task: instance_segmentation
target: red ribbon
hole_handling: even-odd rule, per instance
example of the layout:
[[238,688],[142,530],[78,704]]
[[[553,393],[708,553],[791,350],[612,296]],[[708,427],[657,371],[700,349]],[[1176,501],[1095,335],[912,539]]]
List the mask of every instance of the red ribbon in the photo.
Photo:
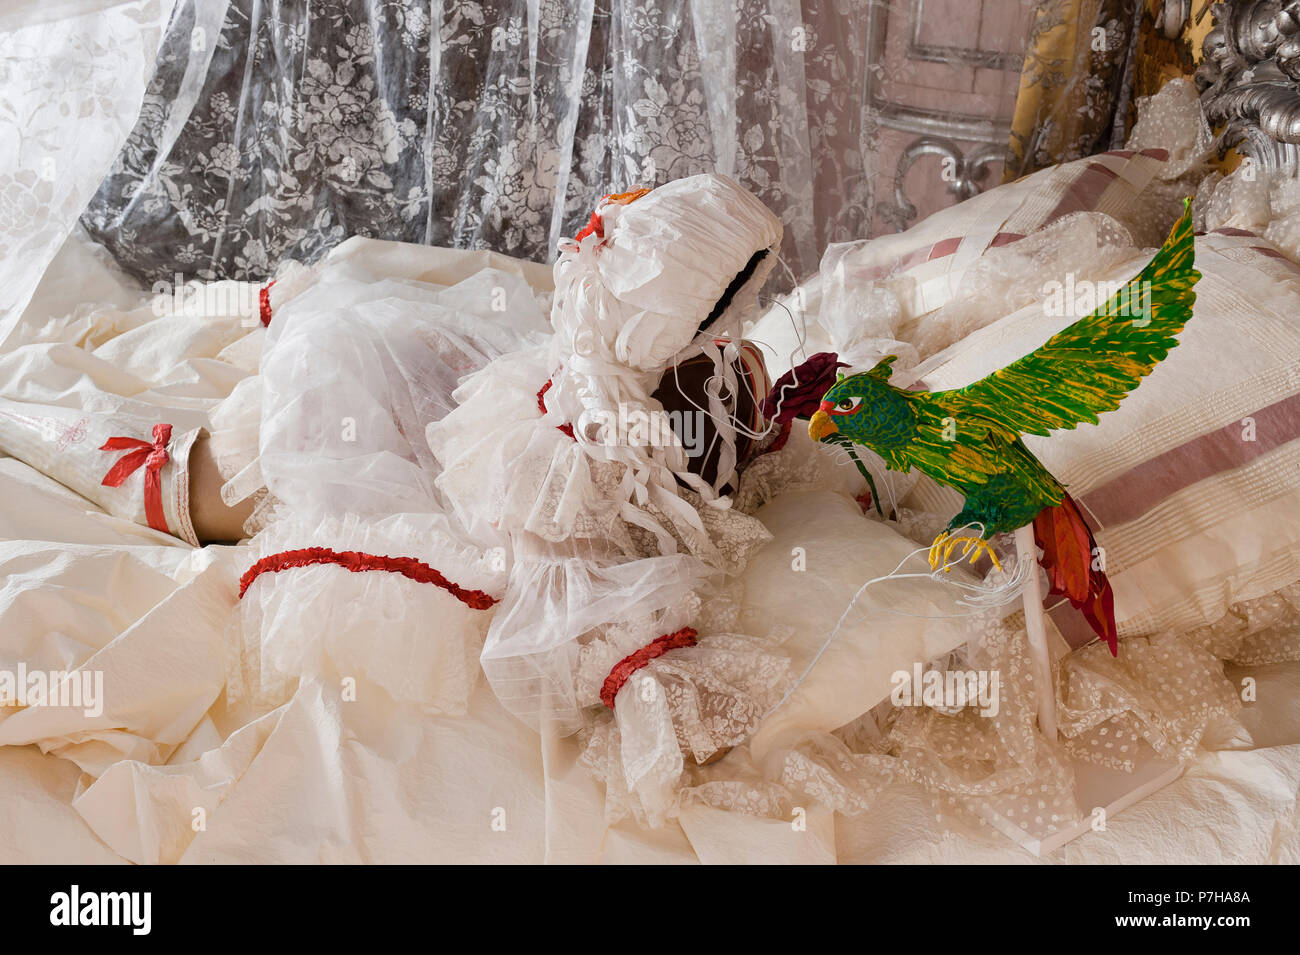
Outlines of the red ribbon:
[[601,206],[607,202],[614,203],[625,206],[630,204],[650,192],[649,188],[637,188],[625,193],[605,195],[597,205],[597,210],[592,212],[587,223],[575,236],[575,240],[580,242],[589,235],[594,233],[601,239],[605,239],[603,218],[599,210]]
[[587,224],[575,235],[575,240],[580,242],[589,235],[595,233],[599,238],[604,238],[603,220],[599,212],[592,211]]
[[[537,404],[540,411],[543,415],[547,414],[547,409],[544,397],[545,393],[552,387],[552,380],[548,379],[537,394]],[[572,424],[564,423],[555,427],[557,429],[576,442],[574,431]]]
[[408,557],[393,557],[353,551],[335,551],[329,548],[314,547],[276,553],[260,559],[243,574],[240,580],[239,595],[241,600],[256,579],[263,574],[316,565],[335,565],[354,573],[376,571],[396,573],[419,583],[431,583],[441,588],[472,609],[487,610],[498,601],[482,590],[467,590],[450,581],[436,569],[417,559]]
[[271,280],[268,284],[259,290],[259,314],[261,323],[265,326],[269,326],[272,315],[272,311],[269,298],[270,290],[275,285],[275,280]]
[[650,643],[626,657],[613,667],[603,684],[600,694],[601,701],[612,710],[618,693],[634,673],[646,666],[652,661],[670,650],[685,647],[695,646],[697,642],[697,630],[687,627],[673,633],[660,636]]
[[172,425],[160,422],[152,427],[153,442],[149,443],[140,439],[128,437],[111,437],[100,447],[101,451],[128,450],[106,474],[100,484],[109,487],[120,487],[126,479],[143,465],[146,469],[144,477],[145,512],[149,527],[170,534],[165,518],[162,500],[160,469],[170,460],[166,447],[172,435]]

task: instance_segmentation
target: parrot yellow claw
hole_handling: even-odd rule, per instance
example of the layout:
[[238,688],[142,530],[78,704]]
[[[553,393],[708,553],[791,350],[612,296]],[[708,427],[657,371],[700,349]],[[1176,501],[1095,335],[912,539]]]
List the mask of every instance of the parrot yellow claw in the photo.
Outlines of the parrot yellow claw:
[[995,568],[1002,570],[1000,562],[988,541],[976,536],[953,536],[945,530],[935,538],[928,555],[929,563],[932,569],[939,569],[941,565],[945,572],[950,572],[953,565],[950,561],[954,551],[959,546],[964,545],[958,557],[958,562],[969,555],[971,564],[975,564],[982,554],[986,553]]

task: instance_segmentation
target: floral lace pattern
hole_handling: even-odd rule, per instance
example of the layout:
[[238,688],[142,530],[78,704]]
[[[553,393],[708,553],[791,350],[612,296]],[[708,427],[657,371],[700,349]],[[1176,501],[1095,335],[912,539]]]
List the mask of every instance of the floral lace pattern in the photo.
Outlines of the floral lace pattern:
[[1121,145],[1136,116],[1136,99],[1156,92],[1171,75],[1191,75],[1193,66],[1190,46],[1184,38],[1168,39],[1154,23],[1161,4],[1131,0],[1038,0],[1023,67],[1011,136],[1012,160],[1006,164],[1003,180],[1009,182],[1040,169]]
[[789,659],[767,651],[751,637],[724,633],[702,637],[697,646],[681,647],[652,660],[621,690],[617,706],[583,731],[582,764],[606,786],[606,817],[612,822],[630,814],[642,822],[657,825],[675,812],[679,804],[681,786],[696,777],[698,768],[727,753],[730,748],[742,744],[790,683]]
[[[742,475],[741,485],[734,499],[733,508],[750,515],[783,492],[815,487],[824,474],[824,465],[820,454],[810,454],[806,445],[782,442],[780,447],[773,447],[755,457],[747,466]],[[806,428],[803,421],[794,420],[792,427]]]
[[1118,660],[1098,643],[1064,656],[1053,668],[1061,742],[1054,746],[1036,729],[1032,675],[1020,613],[1001,621],[972,617],[973,644],[930,666],[996,669],[1002,680],[999,712],[989,717],[978,715],[975,707],[895,707],[889,700],[833,733],[813,733],[792,742],[762,773],[747,765],[742,754],[693,772],[679,796],[680,805],[692,803],[788,820],[795,807],[814,803],[849,815],[870,811],[877,797],[896,780],[918,783],[928,792],[939,819],[952,826],[1013,828],[1042,839],[1078,820],[1085,808],[1075,804],[1071,760],[1091,762],[1122,772],[1132,772],[1140,758],[1156,757],[1176,761],[1191,759],[1213,722],[1236,715],[1242,702],[1223,672],[1223,662],[1268,663],[1300,659],[1300,584],[1239,605],[1218,624],[1182,636],[1171,634],[1124,641]]
[[577,232],[600,195],[716,169],[732,174],[781,215],[788,229],[783,256],[798,273],[811,271],[824,244],[866,233],[873,204],[868,111],[856,86],[840,78],[863,75],[866,65],[862,46],[835,40],[862,35],[868,3],[786,5],[757,0],[703,10],[685,0],[597,0],[587,7],[554,0],[452,0],[433,9],[410,0],[327,0],[309,5],[181,0],[171,22],[136,127],[82,220],[128,270],[148,281],[185,277],[264,279],[282,258],[313,261],[348,234],[502,252],[545,260],[560,237]]
[[49,22],[36,21],[13,29],[0,29],[0,142],[5,143],[0,161],[0,341],[25,308],[42,274],[76,223],[76,219],[95,190],[99,176],[127,136],[164,26],[165,5],[157,0],[126,0],[110,7]]

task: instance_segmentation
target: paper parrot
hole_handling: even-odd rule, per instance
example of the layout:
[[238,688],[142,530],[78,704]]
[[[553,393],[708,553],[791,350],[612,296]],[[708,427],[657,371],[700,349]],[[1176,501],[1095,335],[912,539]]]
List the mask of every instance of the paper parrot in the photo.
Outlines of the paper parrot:
[[[963,388],[931,393],[901,390],[888,384],[892,355],[864,373],[841,378],[826,393],[808,428],[814,440],[869,447],[894,471],[916,470],[965,494],[965,505],[930,547],[930,566],[945,565],[957,545],[975,561],[983,550],[999,566],[987,538],[1032,523],[1053,594],[1064,594],[1117,655],[1112,589],[1103,570],[1094,566],[1095,541],[1074,500],[1024,445],[1021,434],[1044,435],[1085,422],[1096,423],[1098,414],[1113,410],[1168,353],[1191,315],[1199,273],[1193,269],[1194,248],[1189,205],[1152,261],[1104,305],[1050,338],[1044,345],[1002,369]],[[980,524],[983,537],[953,536],[954,529]]]

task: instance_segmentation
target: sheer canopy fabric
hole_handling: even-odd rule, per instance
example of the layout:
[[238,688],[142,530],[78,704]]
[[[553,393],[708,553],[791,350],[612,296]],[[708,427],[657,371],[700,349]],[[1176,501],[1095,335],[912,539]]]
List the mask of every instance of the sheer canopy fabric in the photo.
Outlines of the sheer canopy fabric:
[[131,138],[82,219],[88,229],[130,272],[147,281],[230,278],[261,280],[284,258],[312,261],[349,234],[499,252],[545,261],[553,257],[556,240],[579,229],[601,195],[636,185],[652,186],[708,170],[732,175],[778,213],[787,227],[782,259],[798,275],[812,271],[825,244],[866,234],[873,210],[874,114],[865,97],[867,0],[806,5],[794,0],[324,0],[179,0]]
[[43,4],[0,4],[0,344],[9,337],[51,261],[62,246],[132,128],[171,7],[171,0],[53,0]]

